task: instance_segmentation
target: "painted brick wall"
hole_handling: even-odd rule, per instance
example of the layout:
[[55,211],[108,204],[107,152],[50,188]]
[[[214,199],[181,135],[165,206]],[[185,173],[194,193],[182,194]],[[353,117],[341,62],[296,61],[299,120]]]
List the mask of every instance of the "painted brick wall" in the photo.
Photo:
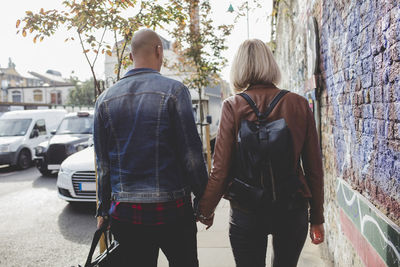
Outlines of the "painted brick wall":
[[281,1],[278,18],[276,42],[277,46],[275,54],[283,73],[282,88],[287,88],[304,95],[304,83],[308,76],[307,61],[307,17],[312,16],[317,18],[319,33],[320,51],[319,55],[321,75],[321,143],[325,169],[326,219],[326,227],[328,231],[327,249],[336,262],[336,266],[362,266],[361,260],[342,233],[336,190],[338,179],[343,179],[396,224],[400,226],[400,41],[400,1],[378,0],[351,1],[337,0],[290,0]]

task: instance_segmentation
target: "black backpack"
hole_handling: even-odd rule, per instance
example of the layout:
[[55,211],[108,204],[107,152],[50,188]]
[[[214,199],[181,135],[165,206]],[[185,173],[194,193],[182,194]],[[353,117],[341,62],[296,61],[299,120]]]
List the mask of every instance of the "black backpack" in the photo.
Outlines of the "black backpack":
[[294,198],[300,186],[300,182],[296,173],[296,169],[293,165],[294,159],[294,152],[290,130],[288,127],[284,118],[279,119],[271,122],[267,122],[267,118],[281,98],[289,91],[281,90],[274,98],[264,114],[260,113],[251,97],[244,93],[238,94],[245,99],[252,108],[257,117],[257,121],[242,120],[240,126],[237,138],[237,145],[234,154],[234,162],[233,162],[230,175],[232,180],[226,197],[243,207],[252,209],[267,204],[282,203]]

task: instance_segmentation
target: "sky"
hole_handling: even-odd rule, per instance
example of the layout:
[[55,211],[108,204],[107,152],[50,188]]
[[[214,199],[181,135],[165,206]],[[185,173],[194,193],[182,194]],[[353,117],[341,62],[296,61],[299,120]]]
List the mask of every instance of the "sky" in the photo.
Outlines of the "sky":
[[[16,23],[17,19],[23,18],[27,9],[37,13],[41,8],[48,9],[63,9],[62,0],[19,0],[17,1],[4,1],[0,10],[0,35],[2,40],[0,50],[0,67],[7,67],[9,58],[15,63],[17,71],[22,75],[26,76],[28,71],[32,71],[42,73],[49,69],[60,71],[64,77],[69,77],[73,71],[73,75],[78,77],[82,80],[89,79],[91,76],[90,68],[82,52],[79,41],[65,42],[66,37],[74,36],[74,32],[68,32],[64,29],[60,29],[54,36],[45,39],[41,42],[34,44],[32,40],[33,36],[28,35],[24,38],[21,34],[16,35]],[[262,7],[249,12],[249,34],[250,38],[257,38],[265,41],[269,41],[270,31],[270,24],[268,17],[271,13],[271,4],[272,0],[261,0]],[[230,64],[237,49],[242,42],[247,39],[247,17],[242,17],[237,23],[232,33],[227,40],[228,50],[224,52],[224,56],[228,59],[228,63],[226,67],[221,70],[222,78],[229,81]],[[211,0],[213,12],[210,17],[215,21],[216,25],[223,24],[227,24],[232,23],[235,15],[226,11],[231,3],[236,11],[238,7],[245,0]],[[100,77],[104,77],[104,55],[100,55],[97,61],[95,69],[96,75]],[[170,41],[172,39],[168,36],[162,36]],[[111,44],[111,35],[108,38]]]

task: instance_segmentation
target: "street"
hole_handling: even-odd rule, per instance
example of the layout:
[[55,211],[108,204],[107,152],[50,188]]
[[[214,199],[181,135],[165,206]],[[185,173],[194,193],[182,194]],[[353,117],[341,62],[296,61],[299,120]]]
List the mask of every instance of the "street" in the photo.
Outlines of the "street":
[[19,171],[8,168],[0,168],[0,212],[1,216],[0,225],[0,266],[75,266],[84,264],[96,225],[94,204],[87,204],[71,205],[57,197],[56,186],[56,177],[42,177],[37,168],[32,167],[26,170]]
[[[95,205],[90,203],[82,204],[71,204],[58,198],[56,188],[56,176],[50,177],[43,177],[34,167],[21,171],[7,168],[0,168],[0,212],[1,216],[0,225],[1,232],[0,237],[0,266],[75,266],[84,264],[96,225],[95,214]],[[212,228],[206,232],[203,225],[198,224],[198,241],[200,266],[213,267],[234,266],[233,258],[228,239],[228,223],[229,203],[222,200],[216,213],[216,220]],[[318,248],[307,243],[298,266],[328,266],[320,259]],[[165,256],[160,252],[159,266],[164,267],[168,266]]]

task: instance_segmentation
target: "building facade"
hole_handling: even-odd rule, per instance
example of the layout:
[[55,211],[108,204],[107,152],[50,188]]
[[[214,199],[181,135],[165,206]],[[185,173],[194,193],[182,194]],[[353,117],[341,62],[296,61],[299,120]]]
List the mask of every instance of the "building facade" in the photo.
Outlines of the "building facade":
[[14,87],[8,88],[8,95],[7,102],[14,103],[24,103],[41,104],[62,105],[66,105],[68,101],[69,92],[74,88],[72,85],[67,85],[63,86],[49,86],[27,87]]
[[324,245],[324,250],[337,266],[400,266],[400,74],[400,2],[392,0],[361,0],[275,0],[274,5],[277,12],[273,19],[275,33],[272,47],[283,74],[282,88],[287,88],[308,98],[319,128],[325,175],[325,224],[327,239]]
[[53,70],[49,70],[45,73],[29,72],[28,74],[24,75],[19,74],[15,68],[15,64],[10,59],[8,68],[0,68],[0,81],[1,89],[0,102],[17,103],[42,104],[55,105],[66,105],[68,100],[69,93],[75,86],[68,80],[63,78],[59,72]]

